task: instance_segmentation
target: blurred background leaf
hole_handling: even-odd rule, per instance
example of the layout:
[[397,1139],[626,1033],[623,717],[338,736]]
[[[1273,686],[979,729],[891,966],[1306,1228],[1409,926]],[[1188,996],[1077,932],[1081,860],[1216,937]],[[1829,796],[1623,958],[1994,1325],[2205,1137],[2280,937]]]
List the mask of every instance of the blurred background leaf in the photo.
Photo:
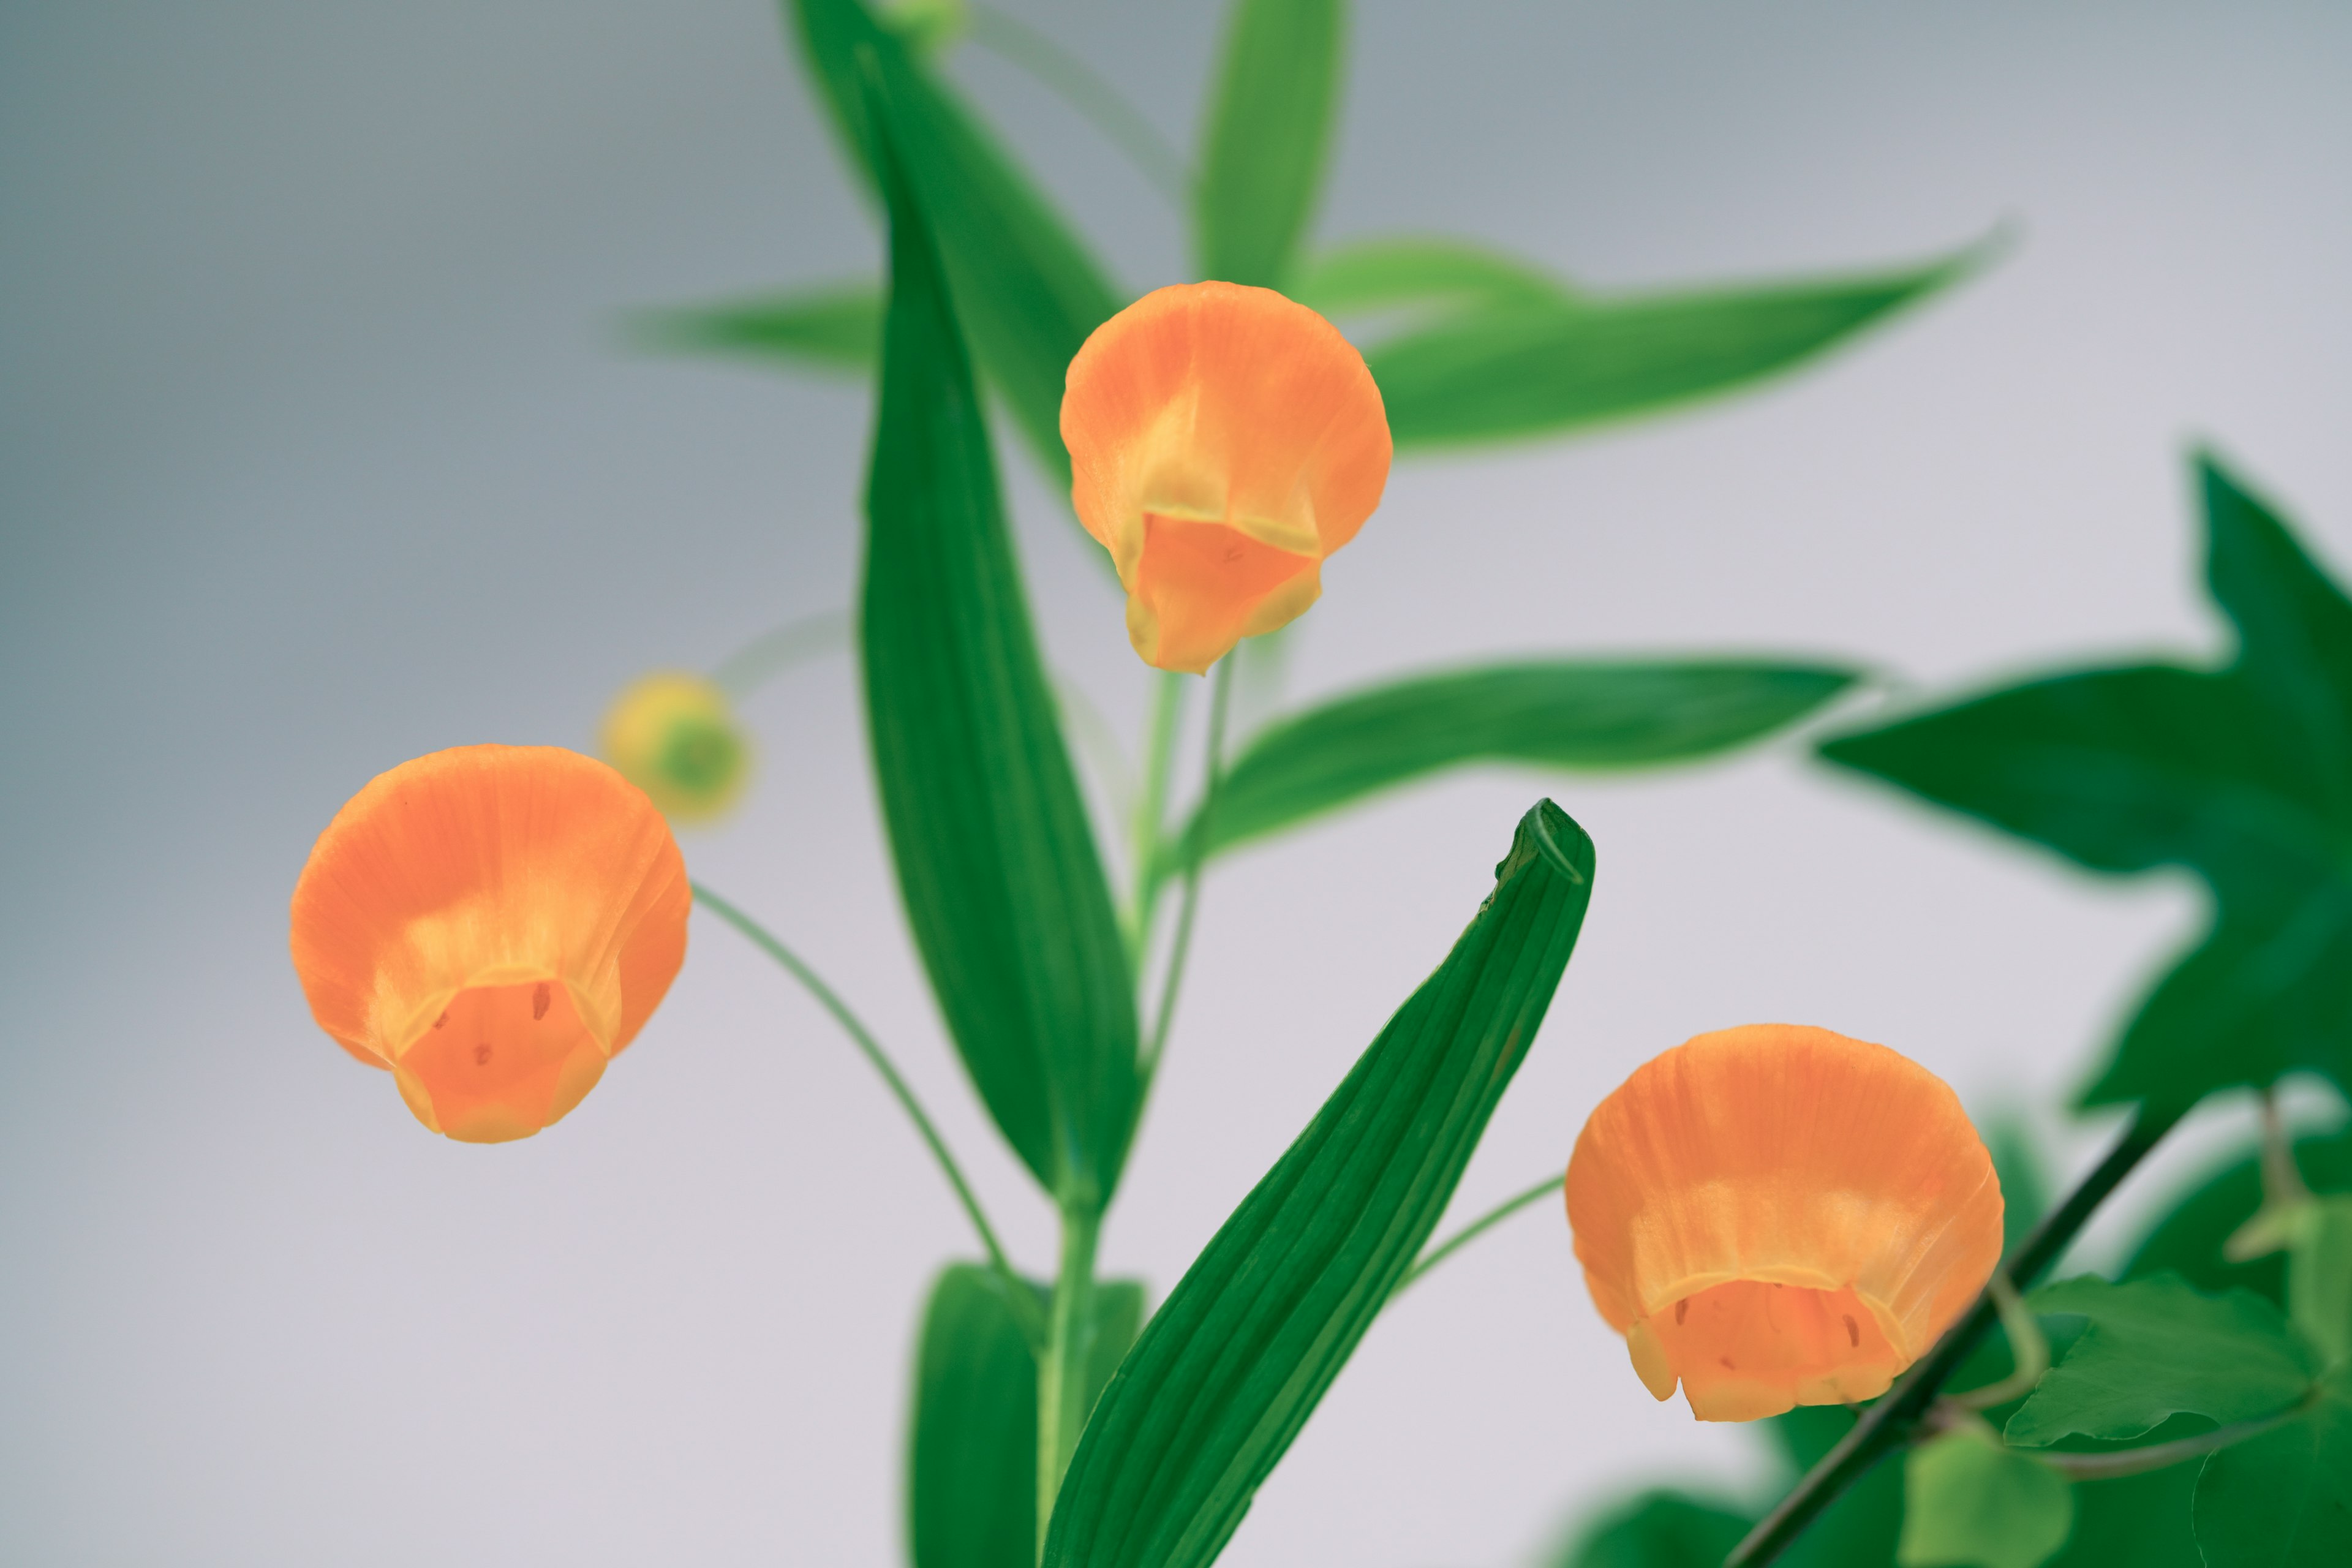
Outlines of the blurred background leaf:
[[[1496,666],[1412,677],[1338,698],[1275,722],[1248,743],[1221,783],[1205,849],[1211,854],[1293,826],[1412,777],[1471,762],[1505,762],[1594,771],[1659,765],[1712,755],[1778,729],[1820,708],[1859,679],[1850,668],[1750,660],[1689,661],[1561,660]],[[1198,811],[1180,843],[1191,846],[1202,829]]]
[[993,1119],[1030,1169],[1063,1205],[1098,1211],[1117,1182],[1139,1094],[1137,1012],[1125,946],[1034,637],[979,403],[925,216],[894,162],[901,100],[892,77],[877,76],[872,102],[890,217],[892,283],[870,485],[861,633],[866,694],[877,785],[908,918],[949,1029]]
[[2069,1482],[2044,1463],[2006,1448],[1990,1431],[1971,1426],[1936,1436],[1905,1456],[1905,1514],[1896,1562],[1904,1568],[2037,1568],[2063,1546],[2073,1524],[2074,1503]]
[[1750,1516],[1721,1503],[1674,1489],[1644,1491],[1624,1507],[1606,1514],[1570,1542],[1554,1561],[1553,1568],[1717,1568],[1755,1521]]
[[2352,1368],[2338,1368],[2325,1385],[2322,1401],[2305,1416],[2273,1432],[2216,1452],[2205,1464],[2195,1489],[2195,1532],[2208,1568],[2339,1568],[2352,1558]]
[[1322,187],[1339,100],[1347,9],[1342,0],[1234,0],[1207,114],[1194,195],[1195,248],[1200,277],[1286,290],[1297,248],[1308,227]]
[[628,335],[637,346],[659,352],[724,353],[832,372],[870,374],[878,357],[884,302],[880,290],[869,282],[846,282],[780,292],[705,306],[641,310],[627,321]]
[[[2250,1143],[2227,1163],[2187,1190],[2140,1240],[2120,1275],[2130,1280],[2169,1269],[2200,1289],[2214,1291],[2233,1288],[2249,1290],[2283,1308],[2286,1302],[2286,1255],[2276,1253],[2238,1263],[2223,1257],[2223,1242],[2255,1215],[2263,1201],[2260,1148]],[[2305,1180],[2317,1192],[2352,1192],[2352,1129],[2328,1136],[2305,1138],[2294,1145],[2295,1159]]]
[[1058,431],[1066,367],[1087,335],[1124,301],[1081,243],[1028,178],[961,104],[860,0],[793,0],[807,62],[869,182],[874,181],[877,149],[860,84],[868,70],[887,89],[893,107],[893,140],[908,180],[919,196],[974,353],[1055,487],[1067,488],[1070,464]]
[[1822,755],[2052,847],[2093,869],[2127,873],[2174,864],[2194,868],[2212,889],[2218,909],[2210,932],[2154,986],[2086,1100],[2183,1105],[2219,1087],[2268,1083],[2297,1067],[2322,1071],[2341,1089],[2352,1084],[2352,866],[2342,847],[2352,828],[2352,605],[2304,552],[2282,521],[2207,458],[2198,465],[2209,533],[2209,590],[2240,633],[2239,658],[2219,672],[2160,664],[2054,675],[1822,744]]
[[1118,1371],[1087,1424],[1054,1510],[1044,1561],[1051,1568],[1198,1568],[1212,1561],[1433,1230],[1486,1123],[1535,1036],[1574,945],[1591,893],[1592,845],[1575,823],[1547,800],[1523,817],[1493,891],[1435,973],[1406,1001],[1306,1129],[1201,1252]]
[[[941,1272],[926,1308],[917,1363],[908,1464],[909,1544],[914,1568],[1036,1568],[1037,1375],[1035,1360],[992,1268],[959,1262]],[[1090,1405],[1136,1337],[1144,1313],[1143,1289],[1136,1281],[1098,1282],[1091,1300],[1095,1320],[1087,1399]],[[1041,1314],[1049,1305],[1050,1290],[1035,1286]]]
[[1576,297],[1567,284],[1538,266],[1465,240],[1447,237],[1408,236],[1355,242],[1322,252],[1303,268],[1295,283],[1294,298],[1328,316],[1339,317],[1402,308],[1563,305]]

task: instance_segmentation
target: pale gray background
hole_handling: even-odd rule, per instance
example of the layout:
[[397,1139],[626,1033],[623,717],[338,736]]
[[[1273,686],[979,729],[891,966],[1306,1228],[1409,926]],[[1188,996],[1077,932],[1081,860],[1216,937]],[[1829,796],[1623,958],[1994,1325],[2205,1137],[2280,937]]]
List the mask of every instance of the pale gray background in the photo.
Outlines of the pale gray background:
[[[285,898],[317,828],[369,774],[426,749],[488,739],[585,743],[607,693],[650,665],[709,663],[777,619],[847,602],[868,407],[859,388],[626,353],[613,325],[622,308],[870,270],[877,243],[763,0],[406,0],[406,4],[11,2],[0,22],[0,1555],[22,1563],[888,1563],[900,1551],[896,1485],[913,1311],[932,1268],[971,1248],[958,1213],[864,1065],[789,983],[703,917],[673,999],[581,1110],[547,1137],[485,1151],[438,1141],[310,1025],[285,959]],[[2183,445],[2209,435],[2350,561],[2352,13],[2326,5],[1385,4],[1365,5],[1325,237],[1418,227],[1484,236],[1607,286],[1907,260],[2018,222],[2023,243],[1990,275],[1766,394],[1580,444],[1407,463],[1297,639],[1291,689],[1309,694],[1424,661],[1551,648],[1845,651],[1940,685],[2084,653],[2219,646],[2194,584]],[[2187,883],[2105,884],[1828,773],[1791,744],[1731,764],[1628,783],[1483,773],[1413,792],[1232,863],[1210,885],[1192,991],[1107,1252],[1162,1292],[1471,913],[1518,812],[1549,789],[1597,837],[1599,896],[1558,1005],[1464,1187],[1466,1208],[1559,1165],[1587,1108],[1640,1059],[1706,1026],[1803,1019],[1901,1046],[1985,1107],[2076,1085],[2118,1010],[2198,915]],[[1562,1223],[1547,1208],[1435,1276],[1373,1331],[1234,1542],[1234,1565],[1524,1563],[1579,1502],[1681,1467],[1760,1485],[1757,1445],[1648,1399],[1580,1293]],[[732,826],[687,840],[692,868],[800,942],[896,1044],[1029,1265],[1049,1260],[1044,1214],[971,1104],[915,972],[875,826],[850,667],[828,658],[759,695],[760,792]],[[1178,221],[1083,123],[993,57],[967,49],[951,67],[1136,289],[1183,275]],[[1116,79],[1171,137],[1189,145],[1220,7],[1007,1]],[[1015,454],[1023,538],[1052,653],[1130,724],[1145,688],[1094,563]],[[2078,1163],[2105,1127],[2049,1128]]]

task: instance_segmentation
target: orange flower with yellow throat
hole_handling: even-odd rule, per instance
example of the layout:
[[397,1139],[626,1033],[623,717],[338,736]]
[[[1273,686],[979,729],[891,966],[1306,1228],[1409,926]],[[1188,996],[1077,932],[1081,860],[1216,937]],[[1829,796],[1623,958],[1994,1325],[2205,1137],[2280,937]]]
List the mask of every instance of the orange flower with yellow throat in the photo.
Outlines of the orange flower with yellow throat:
[[359,1060],[391,1071],[408,1107],[427,1128],[463,1142],[493,1142],[526,1137],[566,1115],[599,1079],[608,1060],[637,1035],[682,964],[691,893],[681,857],[666,821],[644,793],[606,764],[560,748],[474,745],[427,754],[379,775],[346,804],[318,839],[291,899],[291,954],[316,1022]]
[[1276,630],[1303,613],[1319,595],[1322,560],[1351,540],[1380,501],[1391,460],[1391,438],[1380,394],[1360,353],[1321,315],[1269,289],[1218,282],[1164,287],[1135,302],[1095,331],[1068,367],[1060,430],[1073,461],[1073,503],[1086,530],[1108,550],[1127,595],[1129,638],[1145,661],[1160,668],[1202,673],[1242,637]]
[[2003,1202],[1989,1154],[1950,1088],[1895,1051],[1812,1027],[1754,1026],[1700,1036],[1645,1064],[1595,1110],[1577,1141],[1565,1184],[1575,1248],[1595,1306],[1625,1338],[1637,1374],[1660,1401],[1680,1385],[1695,1415],[1703,1420],[1752,1420],[1803,1405],[1850,1403],[1877,1396],[1968,1307],[2000,1262]]

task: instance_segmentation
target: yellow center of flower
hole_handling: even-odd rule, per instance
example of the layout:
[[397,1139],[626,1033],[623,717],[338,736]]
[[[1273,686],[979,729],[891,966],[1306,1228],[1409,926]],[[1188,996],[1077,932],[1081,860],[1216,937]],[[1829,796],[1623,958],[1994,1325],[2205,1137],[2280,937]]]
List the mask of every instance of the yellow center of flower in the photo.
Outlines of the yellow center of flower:
[[567,1113],[599,1079],[605,1062],[605,1050],[582,1016],[567,986],[558,979],[475,984],[454,993],[444,1010],[397,1054],[394,1068],[402,1093],[422,1121],[456,1140],[495,1142],[527,1135]]

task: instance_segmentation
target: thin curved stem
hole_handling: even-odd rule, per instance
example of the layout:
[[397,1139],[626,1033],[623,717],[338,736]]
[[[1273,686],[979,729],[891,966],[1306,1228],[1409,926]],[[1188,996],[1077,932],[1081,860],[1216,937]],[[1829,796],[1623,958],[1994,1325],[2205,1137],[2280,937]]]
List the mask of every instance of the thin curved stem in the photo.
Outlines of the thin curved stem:
[[709,679],[732,700],[740,700],[772,677],[810,658],[845,647],[851,622],[847,611],[824,611],[793,619],[753,639],[719,662],[710,672]]
[[1186,694],[1185,677],[1176,672],[1161,671],[1157,677],[1146,747],[1143,779],[1131,816],[1130,848],[1133,883],[1128,929],[1131,958],[1139,971],[1149,948],[1159,899],[1164,881],[1162,839],[1170,781]]
[[[1932,1411],[1940,1390],[1990,1330],[1998,1316],[1998,1305],[1988,1289],[1887,1394],[1867,1409],[1844,1438],[1809,1472],[1726,1560],[1726,1568],[1757,1568],[1776,1559],[1828,1505],[1890,1453],[1903,1446]],[[2017,1286],[2028,1288],[2056,1260],[2096,1208],[2185,1114],[2186,1108],[2155,1112],[2143,1107],[2109,1154],[2059,1206],[2042,1221],[2004,1264],[2004,1272]]]
[[1489,1229],[1517,1213],[1562,1188],[1564,1175],[1553,1175],[1504,1201],[1457,1230],[1450,1238],[1428,1250],[1399,1280],[1388,1298],[1391,1301],[1422,1277]]
[[1034,27],[990,5],[975,3],[970,8],[971,39],[1024,70],[1057,95],[1111,142],[1167,199],[1181,207],[1188,201],[1192,182],[1189,168],[1156,129],[1091,67]]
[[[1147,1087],[1155,1073],[1168,1038],[1187,962],[1199,900],[1202,858],[1197,848],[1187,857],[1178,921],[1158,1007],[1139,1070]],[[1213,678],[1213,691],[1205,751],[1203,801],[1199,819],[1204,827],[1214,809],[1223,770],[1223,741],[1231,698],[1233,659],[1221,660]],[[1204,830],[1195,843],[1206,844]]]
[[2315,1394],[2272,1415],[2224,1426],[2201,1434],[2158,1445],[2104,1453],[2041,1452],[2033,1456],[2075,1481],[2120,1479],[2167,1468],[2266,1434],[2309,1410],[2315,1400]]
[[2003,1271],[1996,1270],[1986,1289],[1993,1297],[2014,1363],[2011,1374],[1995,1383],[1977,1389],[1945,1396],[1945,1403],[1974,1412],[1990,1409],[2023,1396],[2033,1389],[2050,1366],[2048,1342],[2037,1321]]
[[934,1156],[969,1216],[1005,1290],[1008,1304],[1034,1347],[1043,1350],[1046,1328],[1032,1289],[1016,1274],[974,1193],[941,1134],[881,1045],[835,991],[810,966],[749,915],[700,883],[692,883],[693,898],[722,919],[782,967],[834,1017],[881,1076]]

